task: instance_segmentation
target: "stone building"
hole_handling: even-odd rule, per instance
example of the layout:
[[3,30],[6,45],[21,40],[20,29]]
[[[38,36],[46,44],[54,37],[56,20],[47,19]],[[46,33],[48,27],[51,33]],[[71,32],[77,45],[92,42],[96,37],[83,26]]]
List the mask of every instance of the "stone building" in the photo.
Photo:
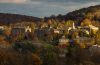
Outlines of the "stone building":
[[32,32],[33,30],[32,26],[32,22],[23,22],[19,23],[11,24],[12,32],[13,33],[21,33],[22,32],[23,33],[28,32]]
[[70,40],[65,38],[67,37],[63,36],[61,37],[63,38],[59,39],[59,45],[67,45],[69,41]]

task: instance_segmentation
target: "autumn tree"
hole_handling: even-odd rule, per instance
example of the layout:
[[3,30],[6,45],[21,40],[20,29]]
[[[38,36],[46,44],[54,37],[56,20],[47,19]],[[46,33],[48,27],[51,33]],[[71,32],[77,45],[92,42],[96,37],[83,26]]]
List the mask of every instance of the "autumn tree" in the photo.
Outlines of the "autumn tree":
[[[15,42],[13,47],[16,51],[25,52],[29,52],[27,51],[31,52],[34,52],[35,53],[37,49],[37,47],[31,43],[33,42],[31,41],[23,40],[25,41]],[[21,48],[22,51],[20,51]]]
[[33,53],[26,53],[26,56],[24,58],[24,64],[27,65],[41,65],[42,63],[42,62],[39,56]]
[[34,33],[36,26],[36,24],[32,22],[30,26],[32,29],[32,33]]
[[5,35],[9,36],[11,33],[11,27],[9,26],[7,27],[6,28],[4,32]]
[[76,31],[71,34],[71,38],[74,39],[78,37],[79,35],[80,34]]
[[87,13],[85,16],[85,18],[90,19],[90,20],[93,19],[94,15],[91,13]]
[[92,24],[91,22],[92,21],[88,19],[84,19],[81,23],[81,26],[88,26]]
[[70,27],[72,27],[74,22],[73,20],[69,20],[65,22],[65,26]]
[[95,42],[96,44],[100,44],[100,31],[98,31],[95,35]]
[[4,41],[4,36],[0,35],[0,42]]
[[42,63],[42,61],[41,61],[39,56],[38,55],[33,53],[29,53],[29,52],[24,54],[20,53],[17,52],[12,50],[13,51],[9,50],[9,51],[6,49],[1,49],[0,47],[0,65],[41,65]]
[[58,59],[57,54],[55,51],[58,51],[54,49],[56,48],[52,45],[48,44],[46,44],[42,50],[40,54],[41,56],[42,61],[43,59],[43,65],[56,65],[57,63],[57,57]]
[[20,32],[17,37],[17,40],[15,41],[19,41],[24,40],[25,36],[25,34],[21,32]]

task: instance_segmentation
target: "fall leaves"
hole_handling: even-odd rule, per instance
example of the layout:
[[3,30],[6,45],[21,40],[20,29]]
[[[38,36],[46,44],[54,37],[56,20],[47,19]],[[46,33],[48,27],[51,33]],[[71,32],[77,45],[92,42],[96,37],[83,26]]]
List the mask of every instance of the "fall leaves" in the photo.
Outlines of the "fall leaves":
[[36,54],[32,53],[25,53],[27,54],[17,53],[19,52],[9,50],[3,49],[0,48],[0,65],[40,65],[42,63],[40,59]]

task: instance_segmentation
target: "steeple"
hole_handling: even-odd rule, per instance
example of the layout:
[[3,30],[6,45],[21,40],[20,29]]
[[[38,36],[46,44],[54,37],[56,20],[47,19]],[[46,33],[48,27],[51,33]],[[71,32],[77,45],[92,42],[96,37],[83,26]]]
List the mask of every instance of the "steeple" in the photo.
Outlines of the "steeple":
[[73,27],[71,28],[75,29],[75,23],[73,21]]

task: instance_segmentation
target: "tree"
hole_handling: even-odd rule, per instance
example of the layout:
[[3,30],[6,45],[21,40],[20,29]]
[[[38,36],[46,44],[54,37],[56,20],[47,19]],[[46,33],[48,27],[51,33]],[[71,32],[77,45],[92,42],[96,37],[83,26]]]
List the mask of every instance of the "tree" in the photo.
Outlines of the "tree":
[[72,39],[78,38],[76,37],[79,36],[78,32],[73,32],[72,35]]
[[[56,65],[57,63],[57,58],[58,60],[57,53],[55,51],[55,47],[54,46],[49,44],[45,44],[45,45],[40,54],[41,54],[41,58],[43,61],[43,65]],[[56,51],[57,51],[57,50],[56,49]]]
[[36,24],[32,22],[30,26],[32,29],[32,33],[34,33],[36,25]]
[[98,31],[95,35],[95,43],[100,45],[100,31]]
[[21,32],[22,33],[19,33],[16,41],[19,41],[24,40],[25,36],[25,34]]
[[92,24],[91,22],[92,21],[88,19],[84,19],[81,23],[81,26],[88,26]]
[[4,36],[0,35],[0,42],[3,41],[4,41]]
[[8,36],[11,35],[11,27],[9,26],[7,27],[6,28],[4,32],[4,34]]
[[33,53],[29,53],[29,52],[24,54],[16,52],[17,51],[9,50],[9,51],[6,49],[1,49],[0,47],[0,65],[41,65],[42,63],[39,56],[38,55]]
[[26,57],[24,58],[25,60],[24,59],[25,63],[23,64],[28,65],[41,65],[42,63],[42,62],[39,56],[35,54],[31,53],[27,53]]
[[94,15],[91,13],[87,13],[85,17],[86,18],[91,20],[92,18],[93,20]]
[[[23,40],[25,41],[15,42],[13,47],[16,51],[23,52],[30,52],[34,53],[37,52],[37,47],[34,45],[33,45],[32,41],[31,41]],[[21,48],[22,51],[20,51]]]
[[69,20],[65,22],[65,26],[70,27],[72,27],[74,22],[73,20]]

